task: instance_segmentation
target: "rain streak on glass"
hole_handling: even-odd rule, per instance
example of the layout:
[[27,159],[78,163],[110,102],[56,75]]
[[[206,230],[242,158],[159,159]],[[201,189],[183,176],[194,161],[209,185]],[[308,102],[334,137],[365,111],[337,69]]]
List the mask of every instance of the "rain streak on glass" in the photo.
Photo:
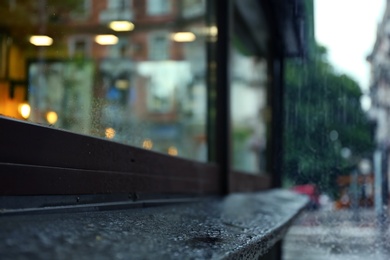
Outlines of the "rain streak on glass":
[[390,116],[390,40],[389,36],[390,16],[390,1],[386,0],[358,1],[348,0],[304,0],[305,12],[305,28],[307,35],[306,57],[285,59],[284,126],[284,149],[283,160],[284,186],[310,197],[310,202],[306,210],[289,231],[283,245],[283,260],[307,259],[353,259],[360,260],[367,259],[382,260],[390,258],[388,206],[390,162],[389,156]]

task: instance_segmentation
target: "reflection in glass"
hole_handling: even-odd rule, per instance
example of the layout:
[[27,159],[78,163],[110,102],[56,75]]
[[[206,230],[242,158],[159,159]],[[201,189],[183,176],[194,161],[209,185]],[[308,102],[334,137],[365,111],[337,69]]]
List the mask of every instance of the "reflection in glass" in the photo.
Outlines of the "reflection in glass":
[[257,173],[265,171],[266,134],[267,124],[266,126],[267,92],[267,61],[264,59],[249,55],[245,55],[235,48],[231,52],[232,58],[231,103],[231,113],[233,144],[233,165],[234,169],[250,173]]
[[[268,166],[266,164],[267,142],[269,124],[269,120],[267,115],[270,110],[268,100],[270,100],[269,95],[268,67],[271,60],[268,55],[271,51],[268,45],[270,39],[264,7],[262,4],[256,1],[249,2],[236,0],[233,3],[234,10],[233,15],[233,30],[230,45],[230,112],[232,143],[232,151],[233,171],[256,174],[261,174],[265,173]],[[211,28],[209,32],[214,33],[216,28]]]
[[31,112],[31,108],[29,104],[27,103],[21,103],[18,107],[18,111],[22,117],[26,119],[29,118]]
[[[205,161],[207,149],[205,145],[206,91],[205,81],[206,59],[205,39],[208,31],[204,17],[206,13],[205,0],[195,1],[184,0],[170,1],[119,1],[115,0],[101,1],[31,1],[8,1],[0,6],[0,50],[7,55],[9,61],[0,60],[9,68],[0,79],[0,113],[9,116],[34,122],[51,125],[78,133],[91,135],[159,152]],[[28,102],[31,107],[30,115],[18,111],[18,107]],[[12,85],[15,80],[18,84],[17,88]]]

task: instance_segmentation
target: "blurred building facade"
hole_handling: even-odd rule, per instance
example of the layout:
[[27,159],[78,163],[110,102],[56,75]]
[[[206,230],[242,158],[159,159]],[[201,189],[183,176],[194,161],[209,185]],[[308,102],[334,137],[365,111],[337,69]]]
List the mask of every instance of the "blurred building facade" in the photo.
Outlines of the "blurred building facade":
[[384,198],[387,198],[390,188],[388,182],[390,174],[390,108],[390,1],[387,0],[386,7],[383,18],[377,29],[377,38],[371,54],[369,55],[367,59],[371,66],[371,76],[369,89],[370,91],[371,103],[371,107],[368,113],[369,117],[376,123],[375,135],[375,139],[377,146],[378,159],[380,159],[380,166],[376,165],[373,166],[382,170],[383,176],[379,176],[376,173],[376,178],[381,178],[377,181],[384,183],[387,188],[383,193],[385,193]]

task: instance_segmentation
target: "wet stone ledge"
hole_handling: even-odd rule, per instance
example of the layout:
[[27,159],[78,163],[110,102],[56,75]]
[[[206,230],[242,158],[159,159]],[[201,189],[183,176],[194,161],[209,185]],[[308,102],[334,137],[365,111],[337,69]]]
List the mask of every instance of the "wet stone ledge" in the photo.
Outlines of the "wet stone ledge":
[[234,194],[221,198],[206,199],[194,203],[138,208],[92,212],[37,214],[26,214],[11,216],[0,216],[0,259],[255,259],[264,254],[278,241],[282,238],[293,220],[307,203],[307,198],[285,190],[274,190],[260,193]]

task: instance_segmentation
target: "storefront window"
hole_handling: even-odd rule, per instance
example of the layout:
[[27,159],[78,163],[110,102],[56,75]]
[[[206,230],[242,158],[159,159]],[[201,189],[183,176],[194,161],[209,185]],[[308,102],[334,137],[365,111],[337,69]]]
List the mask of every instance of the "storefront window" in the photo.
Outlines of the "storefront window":
[[[206,133],[206,48],[207,26],[205,22],[206,6],[201,0],[184,4],[179,1],[133,1],[41,1],[7,1],[0,8],[0,73],[0,114],[11,117],[56,127],[78,133],[86,134],[167,154],[203,161],[207,158]],[[19,112],[22,105],[30,110],[29,114]],[[195,5],[197,12],[188,14]]]

